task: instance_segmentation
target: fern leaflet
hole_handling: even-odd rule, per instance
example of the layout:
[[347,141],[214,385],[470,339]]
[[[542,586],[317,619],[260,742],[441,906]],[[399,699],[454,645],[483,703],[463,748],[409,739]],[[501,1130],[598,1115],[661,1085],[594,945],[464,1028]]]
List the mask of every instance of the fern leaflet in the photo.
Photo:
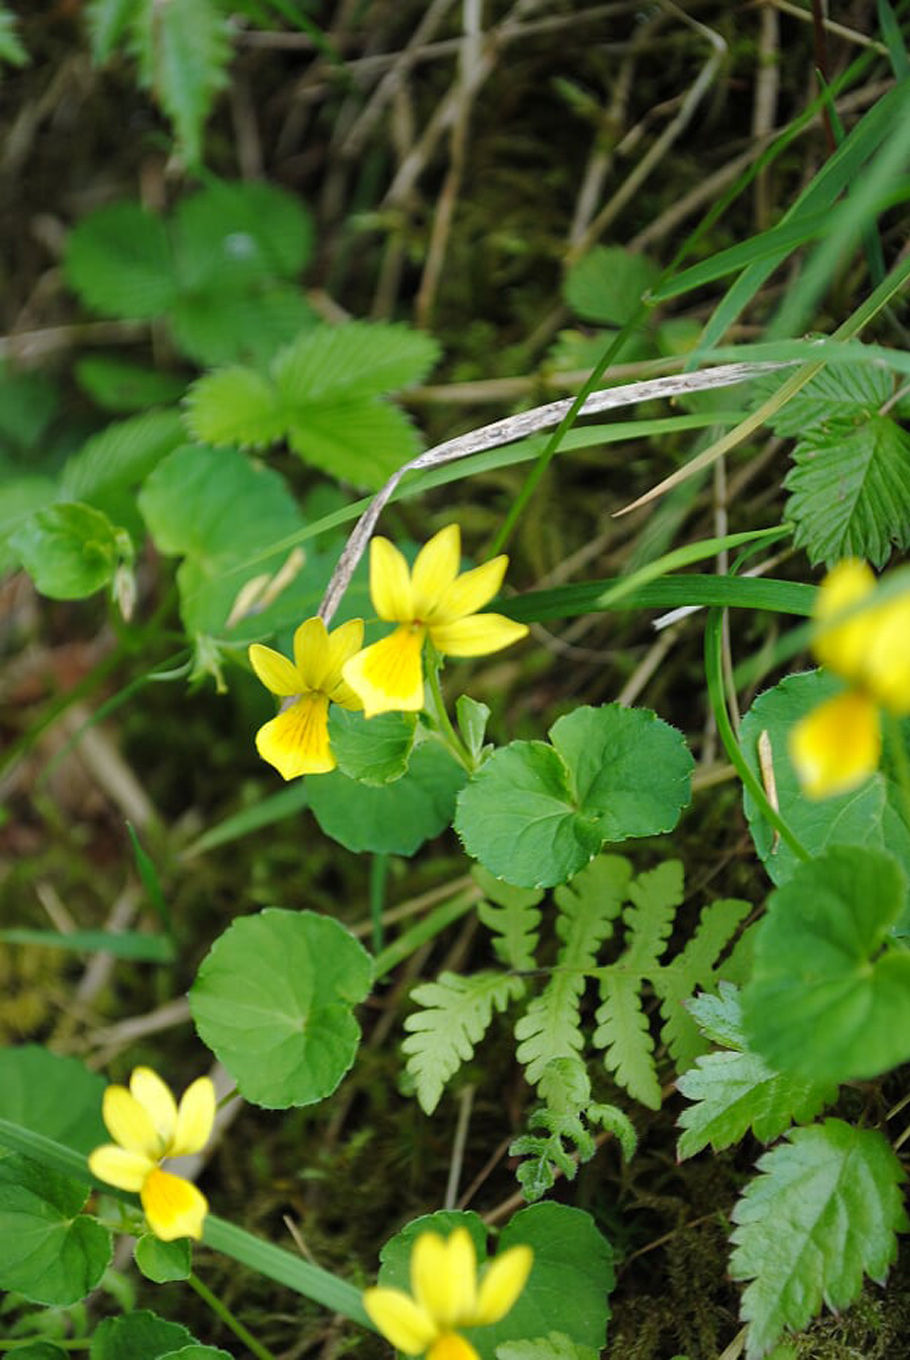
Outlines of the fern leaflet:
[[464,1062],[473,1057],[474,1047],[483,1037],[491,1022],[494,1009],[501,1013],[510,1002],[523,994],[525,987],[523,980],[514,976],[486,971],[467,977],[445,972],[436,981],[418,986],[410,995],[423,1008],[405,1019],[404,1025],[409,1034],[402,1044],[407,1057],[407,1070],[414,1076],[419,1104],[428,1115],[436,1108],[445,1084]]

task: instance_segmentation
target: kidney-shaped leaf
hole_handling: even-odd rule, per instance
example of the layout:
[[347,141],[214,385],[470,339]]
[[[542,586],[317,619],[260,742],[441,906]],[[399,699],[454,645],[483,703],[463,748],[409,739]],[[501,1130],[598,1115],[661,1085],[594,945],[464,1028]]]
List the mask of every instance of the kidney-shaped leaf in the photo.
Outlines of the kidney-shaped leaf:
[[0,1116],[86,1154],[108,1137],[100,1113],[103,1093],[107,1083],[99,1074],[91,1072],[77,1059],[55,1054],[38,1045],[25,1045],[0,1050]]
[[112,1257],[111,1234],[96,1220],[81,1213],[89,1193],[85,1185],[15,1154],[0,1159],[0,1288],[17,1291],[33,1301],[53,1306],[65,1306],[81,1300],[98,1284]]
[[605,843],[672,830],[689,798],[692,761],[681,734],[645,709],[627,709],[614,703],[600,708],[582,707],[556,721],[550,732],[552,747],[540,742],[514,742],[494,754],[473,776],[459,797],[455,826],[467,850],[495,875],[521,887],[545,887],[566,881],[592,859]]
[[165,1356],[193,1344],[193,1336],[183,1325],[164,1320],[148,1310],[138,1310],[120,1317],[104,1319],[96,1328],[92,1338],[90,1360],[151,1360],[161,1360]]
[[769,899],[767,915],[757,930],[753,978],[742,993],[744,1028],[749,1043],[773,1068],[810,1077],[817,1081],[868,1078],[910,1059],[910,952],[891,940],[891,929],[901,914],[906,892],[905,879],[896,861],[881,852],[845,846],[832,848],[825,855],[801,866]]
[[189,996],[192,1014],[201,1038],[227,1067],[245,1098],[268,1109],[311,1104],[332,1093],[352,1064],[361,1036],[352,1009],[368,995],[372,980],[372,962],[368,954],[340,923],[315,913],[268,908],[257,915],[239,919],[217,940],[203,961]]

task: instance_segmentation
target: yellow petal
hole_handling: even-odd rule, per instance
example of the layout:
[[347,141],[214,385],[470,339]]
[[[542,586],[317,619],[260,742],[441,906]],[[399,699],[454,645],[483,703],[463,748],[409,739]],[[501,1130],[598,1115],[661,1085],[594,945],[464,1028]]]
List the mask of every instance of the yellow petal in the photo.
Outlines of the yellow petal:
[[507,555],[500,555],[490,561],[459,576],[440,597],[434,610],[428,621],[448,622],[462,618],[477,611],[493,599],[500,589],[508,562]]
[[155,1168],[155,1162],[137,1153],[129,1152],[118,1146],[108,1144],[95,1149],[88,1157],[89,1168],[95,1177],[120,1189],[139,1193],[149,1173]]
[[373,604],[379,617],[384,620],[398,622],[409,622],[414,619],[413,598],[410,575],[406,560],[399,550],[388,540],[380,536],[372,539],[370,547],[370,590]]
[[325,773],[335,768],[336,762],[329,747],[328,728],[328,697],[317,693],[307,693],[296,703],[260,728],[256,735],[256,745],[261,757],[276,768],[285,780],[289,780],[301,775]]
[[447,1332],[434,1342],[427,1355],[427,1360],[479,1360],[478,1352],[466,1339],[454,1332]]
[[328,633],[322,617],[315,616],[304,621],[295,631],[293,645],[295,666],[302,682],[301,690],[321,690],[325,688],[324,681],[329,669],[329,650]]
[[207,1200],[193,1184],[171,1173],[155,1168],[148,1176],[141,1191],[140,1197],[147,1221],[153,1233],[164,1242],[184,1237],[201,1238],[203,1221],[208,1210]]
[[458,572],[461,551],[460,530],[456,523],[446,527],[433,536],[417,555],[412,574],[413,604],[413,617],[424,622],[430,619],[437,607],[440,600],[452,587]]
[[215,1116],[216,1098],[214,1085],[208,1077],[199,1077],[184,1092],[179,1104],[175,1131],[167,1155],[175,1157],[201,1151],[208,1141],[211,1134]]
[[441,654],[465,657],[483,655],[497,651],[522,639],[528,634],[528,627],[497,614],[481,613],[446,624],[431,625],[428,631],[434,645]]
[[341,674],[344,663],[362,648],[364,624],[362,619],[357,618],[347,621],[329,634],[329,684],[327,688],[330,698],[334,699],[334,687],[343,685]]
[[431,1317],[406,1294],[400,1290],[381,1287],[366,1289],[363,1295],[364,1308],[381,1333],[393,1346],[409,1355],[417,1355],[424,1351],[439,1333]]
[[250,664],[261,683],[274,694],[285,697],[301,693],[305,687],[295,665],[280,653],[261,644],[253,643],[248,650]]
[[861,676],[867,652],[874,611],[870,609],[856,614],[846,622],[830,625],[828,621],[859,603],[875,590],[875,577],[869,565],[857,559],[845,559],[832,569],[820,586],[813,615],[819,627],[813,642],[813,650],[819,662],[847,680],[856,683]]
[[472,1316],[476,1301],[476,1255],[472,1239],[465,1228],[456,1228],[446,1241],[432,1231],[420,1234],[412,1251],[410,1267],[412,1290],[417,1301],[435,1321],[441,1330],[447,1331],[457,1324]]
[[488,1269],[481,1283],[476,1311],[470,1325],[483,1325],[497,1322],[512,1308],[525,1286],[533,1264],[533,1253],[530,1247],[522,1245],[509,1249],[497,1257]]
[[386,711],[420,711],[424,702],[422,652],[425,629],[402,625],[386,638],[358,653],[343,666],[343,678],[362,702],[367,718]]
[[804,793],[811,798],[823,798],[847,792],[862,783],[877,770],[881,754],[881,738],[878,711],[873,701],[859,691],[849,690],[821,704],[792,728],[789,739],[789,753]]
[[102,1104],[102,1113],[105,1124],[115,1142],[128,1151],[155,1162],[163,1155],[164,1143],[146,1109],[124,1086],[112,1085],[105,1089]]
[[172,1140],[177,1121],[177,1107],[171,1091],[158,1074],[148,1067],[141,1066],[134,1069],[130,1078],[130,1092],[145,1110],[158,1133],[162,1149],[166,1149]]
[[873,611],[874,629],[864,666],[864,683],[869,692],[881,705],[897,715],[910,714],[910,595],[902,595]]

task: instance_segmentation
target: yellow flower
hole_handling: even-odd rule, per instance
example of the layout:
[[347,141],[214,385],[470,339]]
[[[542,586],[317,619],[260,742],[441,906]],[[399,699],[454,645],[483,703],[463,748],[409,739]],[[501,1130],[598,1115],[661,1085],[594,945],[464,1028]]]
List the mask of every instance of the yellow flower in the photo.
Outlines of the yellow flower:
[[160,1168],[164,1159],[199,1152],[211,1135],[215,1112],[215,1092],[210,1078],[202,1077],[193,1082],[184,1093],[178,1107],[170,1090],[155,1072],[144,1066],[133,1070],[129,1088],[111,1084],[104,1093],[102,1111],[104,1121],[115,1142],[95,1149],[88,1158],[89,1168],[97,1178],[124,1190],[138,1192],[151,1231],[164,1242],[184,1237],[200,1238],[208,1204],[201,1192],[190,1182]]
[[367,1289],[363,1295],[364,1308],[379,1330],[397,1349],[412,1357],[427,1352],[429,1360],[479,1360],[476,1349],[454,1329],[496,1323],[512,1308],[524,1287],[534,1261],[530,1246],[515,1246],[499,1256],[489,1267],[478,1287],[475,1247],[466,1228],[457,1227],[446,1240],[433,1231],[420,1234],[411,1253],[410,1271],[412,1295],[386,1286]]
[[[834,566],[820,587],[814,617],[819,627],[812,647],[819,662],[847,682],[848,689],[820,705],[792,728],[789,744],[791,758],[804,791],[811,797],[820,798],[850,791],[874,773],[879,764],[882,744],[879,711],[882,707],[899,716],[910,712],[910,591],[876,606],[857,608],[876,590],[876,578],[867,563],[849,558]],[[851,616],[834,621],[852,609],[858,610]]]
[[359,619],[351,620],[329,633],[322,618],[313,617],[301,624],[294,634],[294,662],[273,649],[254,642],[249,649],[249,660],[258,678],[269,690],[284,700],[278,715],[260,728],[256,736],[256,746],[263,759],[274,766],[286,781],[301,775],[325,773],[335,769],[336,761],[329,744],[328,725],[328,703],[333,702],[347,709],[362,708],[360,699],[342,678],[342,666],[362,646],[363,622]]
[[344,679],[361,698],[367,718],[389,710],[420,711],[424,702],[422,651],[427,636],[439,653],[465,658],[494,652],[526,636],[528,628],[499,614],[478,613],[499,591],[509,559],[504,554],[459,576],[460,532],[458,525],[449,525],[434,536],[419,553],[411,571],[401,552],[382,536],[371,541],[370,582],[372,600],[379,618],[399,625],[392,634],[355,655],[343,668]]

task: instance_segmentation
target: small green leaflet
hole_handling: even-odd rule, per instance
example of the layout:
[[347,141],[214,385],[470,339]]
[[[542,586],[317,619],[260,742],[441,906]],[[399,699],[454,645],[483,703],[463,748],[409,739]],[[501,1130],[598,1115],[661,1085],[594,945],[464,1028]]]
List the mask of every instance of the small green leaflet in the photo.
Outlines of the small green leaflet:
[[422,1008],[405,1019],[404,1028],[409,1032],[401,1047],[407,1056],[407,1070],[414,1077],[418,1101],[426,1114],[432,1114],[439,1102],[445,1084],[462,1064],[473,1057],[474,1047],[484,1036],[492,1020],[494,1011],[502,1011],[525,992],[525,983],[521,978],[500,973],[482,972],[466,977],[444,971],[436,981],[422,984],[411,991],[411,999]]
[[91,595],[113,580],[120,561],[131,561],[133,554],[131,541],[125,531],[114,526],[104,513],[86,504],[72,502],[55,504],[37,511],[18,525],[10,539],[10,546],[32,578],[39,592],[53,599],[76,599]]
[[134,319],[152,318],[167,313],[178,295],[167,228],[161,220],[135,202],[123,201],[105,206],[80,221],[67,238],[64,271],[66,280],[88,306],[102,315]]
[[111,1233],[96,1220],[82,1213],[90,1191],[84,1184],[15,1154],[0,1158],[0,1288],[21,1293],[31,1301],[54,1306],[65,1306],[81,1300],[97,1285],[112,1259]]
[[902,913],[907,889],[905,877],[895,860],[883,853],[854,846],[835,847],[799,868],[785,885],[770,895],[767,913],[757,930],[754,974],[743,993],[744,1029],[750,1045],[774,1068],[822,1082],[869,1078],[910,1059],[910,951],[894,940],[891,932]]
[[199,1035],[226,1066],[246,1099],[272,1110],[311,1104],[332,1093],[350,1067],[360,1042],[360,1030],[352,1011],[371,990],[373,963],[363,947],[336,920],[307,911],[294,912],[272,907],[254,916],[240,918],[219,937],[203,961],[189,995],[190,1007]]
[[787,1142],[766,1153],[757,1164],[760,1174],[748,1186],[733,1212],[735,1249],[731,1258],[731,1273],[737,1280],[751,1280],[742,1299],[742,1316],[749,1324],[746,1360],[758,1360],[767,1354],[785,1329],[801,1330],[825,1303],[837,1311],[850,1305],[860,1294],[864,1273],[882,1284],[897,1253],[895,1233],[910,1227],[903,1209],[900,1188],[905,1174],[885,1138],[876,1130],[855,1128],[837,1119],[787,1133]]
[[193,385],[188,396],[187,425],[195,438],[212,444],[233,443],[252,448],[264,448],[283,438],[304,461],[336,477],[367,488],[379,488],[391,473],[418,451],[416,434],[405,415],[384,400],[386,394],[423,379],[438,357],[438,345],[429,337],[399,324],[349,322],[343,326],[315,325],[274,357],[267,377],[257,370],[236,366],[204,376]]
[[28,63],[29,57],[15,30],[16,18],[4,5],[0,5],[0,61],[5,61],[16,66],[22,66]]
[[415,714],[389,712],[367,719],[360,713],[333,704],[329,713],[329,734],[331,748],[340,770],[347,778],[372,786],[381,786],[395,781],[405,773],[415,738],[417,719]]
[[[465,1334],[483,1360],[494,1360],[499,1345],[544,1337],[550,1330],[562,1333],[575,1345],[600,1351],[604,1343],[606,1324],[609,1317],[608,1296],[614,1286],[612,1251],[587,1212],[548,1202],[520,1210],[505,1227],[497,1243],[496,1256],[518,1244],[530,1245],[534,1253],[534,1264],[524,1291],[508,1314],[497,1324],[465,1330]],[[379,1284],[410,1291],[409,1264],[413,1243],[422,1232],[434,1231],[447,1238],[456,1226],[464,1226],[472,1236],[481,1266],[485,1259],[486,1229],[477,1214],[443,1211],[413,1220],[382,1248]]]
[[[695,1104],[683,1110],[679,1122],[684,1131],[679,1140],[678,1155],[681,1160],[693,1155],[709,1144],[717,1151],[740,1141],[749,1129],[761,1142],[773,1142],[792,1122],[807,1123],[836,1098],[837,1085],[775,1072],[756,1054],[746,1051],[737,988],[723,983],[720,998],[711,998],[711,1020],[727,1037],[727,1045],[735,1051],[710,1053],[697,1059],[696,1067],[683,1074],[676,1083],[681,1093]],[[702,997],[692,1004],[695,1010],[706,998]]]
[[577,315],[587,320],[622,327],[635,315],[644,295],[659,276],[660,268],[646,257],[619,247],[595,246],[568,270],[563,287],[564,298]]
[[523,1341],[504,1342],[499,1345],[496,1352],[497,1360],[598,1360],[599,1353],[595,1348],[578,1345],[562,1332],[551,1332],[539,1339]]
[[[582,707],[556,721],[549,734],[552,743],[516,741],[494,753],[472,777],[458,799],[455,827],[467,851],[495,875],[521,887],[544,887],[567,881],[593,858],[606,840],[612,842],[672,830],[690,796],[690,776],[693,762],[681,734],[644,709],[627,709],[615,703],[600,708]],[[661,769],[661,780],[653,779],[653,770]]]
[[[910,830],[903,818],[899,786],[881,770],[854,791],[821,800],[809,800],[802,793],[788,753],[787,742],[793,725],[818,705],[844,688],[836,678],[821,670],[789,676],[756,699],[740,726],[740,742],[745,758],[758,778],[762,777],[759,756],[760,735],[767,732],[779,811],[810,853],[819,855],[834,843],[886,849],[901,862],[910,877]],[[784,884],[802,862],[785,842],[776,840],[747,790],[744,794],[744,808],[755,846],[774,884]]]
[[134,1259],[138,1268],[145,1277],[154,1283],[164,1283],[187,1279],[192,1270],[192,1245],[190,1239],[183,1238],[168,1242],[163,1241],[151,1233],[146,1233],[138,1239],[134,1248]]

